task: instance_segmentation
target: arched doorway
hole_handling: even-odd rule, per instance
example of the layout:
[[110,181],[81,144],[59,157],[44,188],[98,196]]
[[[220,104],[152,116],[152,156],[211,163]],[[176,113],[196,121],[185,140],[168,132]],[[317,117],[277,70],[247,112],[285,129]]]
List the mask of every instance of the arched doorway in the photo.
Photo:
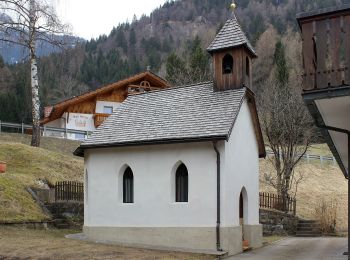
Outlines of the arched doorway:
[[249,249],[249,241],[246,239],[245,234],[245,229],[244,227],[247,222],[248,204],[247,192],[245,188],[243,187],[240,193],[239,200],[239,217],[240,225],[242,228],[242,241],[243,251]]

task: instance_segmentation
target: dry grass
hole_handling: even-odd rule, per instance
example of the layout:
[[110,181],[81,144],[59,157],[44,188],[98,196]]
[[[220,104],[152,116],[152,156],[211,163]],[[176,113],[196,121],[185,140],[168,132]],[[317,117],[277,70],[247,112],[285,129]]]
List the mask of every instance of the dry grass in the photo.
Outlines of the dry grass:
[[314,144],[316,145],[311,145],[311,146],[308,150],[308,154],[316,155],[329,156],[333,156],[327,144]]
[[67,239],[63,237],[70,231],[36,230],[32,230],[17,228],[6,228],[0,227],[0,259],[4,258],[27,259],[216,259],[212,256],[161,251],[130,248],[118,246],[105,245]]
[[[308,219],[314,219],[315,208],[322,199],[328,199],[336,197],[338,201],[337,222],[337,231],[343,231],[347,230],[347,216],[348,212],[347,187],[347,182],[338,166],[322,165],[318,163],[309,164],[303,163],[297,167],[296,172],[303,172],[305,177],[301,184],[299,186],[297,196],[297,216]],[[273,171],[272,165],[266,160],[261,160],[260,167],[260,191],[274,192],[274,189],[267,185],[263,177],[264,172],[269,172]]]
[[[79,146],[81,142],[77,141],[63,139],[44,137],[42,137],[41,142],[41,148],[49,150],[54,152],[63,153],[67,155],[72,156],[73,151]],[[30,145],[31,139],[31,135],[14,134],[8,133],[0,133],[0,143],[9,143],[13,142],[20,143],[28,145]]]
[[[79,158],[41,148],[34,148],[21,143],[13,143],[2,141],[0,144],[0,161],[8,162],[6,174],[0,174],[0,221],[39,221],[47,218],[39,208],[25,188],[29,186],[38,187],[38,179],[46,179],[52,183],[63,180],[71,180],[82,181],[83,171],[83,161]],[[60,143],[51,145],[51,150],[59,149]]]
[[335,227],[336,229],[338,206],[339,208],[337,197],[332,197],[327,199],[323,198],[320,202],[318,202],[315,208],[314,217],[314,219],[318,220],[320,224],[321,229],[324,234],[332,234],[336,232]]

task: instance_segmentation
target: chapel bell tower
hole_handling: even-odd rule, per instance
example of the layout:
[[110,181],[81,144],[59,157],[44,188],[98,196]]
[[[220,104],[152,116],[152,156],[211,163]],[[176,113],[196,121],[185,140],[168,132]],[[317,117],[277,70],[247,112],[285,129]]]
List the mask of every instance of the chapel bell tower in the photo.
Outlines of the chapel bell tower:
[[[215,91],[221,91],[245,87],[252,88],[252,59],[257,58],[257,55],[248,39],[242,30],[233,12],[233,18],[228,20],[207,49],[207,50],[211,55],[213,59],[214,80],[214,87]],[[236,6],[234,3],[231,6],[234,10]]]

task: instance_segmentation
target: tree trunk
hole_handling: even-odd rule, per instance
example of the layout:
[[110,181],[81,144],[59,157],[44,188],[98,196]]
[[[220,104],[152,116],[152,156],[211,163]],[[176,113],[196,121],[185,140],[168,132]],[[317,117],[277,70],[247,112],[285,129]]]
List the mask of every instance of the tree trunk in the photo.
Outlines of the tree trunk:
[[39,89],[38,76],[37,61],[34,53],[32,51],[31,58],[31,79],[32,101],[32,126],[33,128],[31,145],[35,147],[39,147],[40,145],[40,139],[41,135],[40,126],[40,110]]
[[40,139],[41,135],[40,126],[40,108],[39,91],[38,72],[36,54],[35,27],[35,0],[30,0],[30,11],[29,15],[30,21],[29,27],[30,35],[29,47],[30,51],[31,73],[31,82],[32,104],[32,138],[31,145],[35,147],[40,147]]

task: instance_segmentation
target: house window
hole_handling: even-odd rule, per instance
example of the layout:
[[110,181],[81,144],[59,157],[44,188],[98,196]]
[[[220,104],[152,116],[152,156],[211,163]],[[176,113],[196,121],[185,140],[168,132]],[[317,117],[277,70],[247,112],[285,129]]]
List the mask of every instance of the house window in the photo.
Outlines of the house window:
[[183,164],[182,164],[177,168],[176,173],[176,202],[188,202],[188,171],[185,165]]
[[223,59],[222,66],[223,75],[224,74],[229,74],[233,73],[233,58],[230,54],[226,54]]
[[134,186],[133,173],[130,167],[128,167],[125,171],[123,177],[123,203],[134,203]]
[[111,106],[104,106],[103,109],[103,113],[106,114],[113,114],[113,107]]
[[85,140],[85,134],[81,133],[76,133],[75,135],[75,139],[78,140]]

